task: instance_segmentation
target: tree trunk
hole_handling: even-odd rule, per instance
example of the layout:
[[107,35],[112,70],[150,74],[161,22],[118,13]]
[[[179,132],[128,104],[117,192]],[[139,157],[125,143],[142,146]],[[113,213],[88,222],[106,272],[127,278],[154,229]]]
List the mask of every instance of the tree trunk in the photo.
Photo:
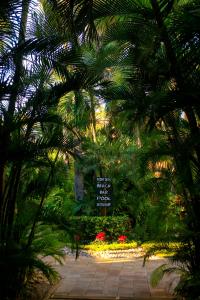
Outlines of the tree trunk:
[[90,111],[91,109],[90,113],[91,125],[92,137],[95,144],[97,142],[96,135],[96,122],[95,107],[95,101],[94,96],[92,92],[89,93],[90,101]]
[[[8,110],[6,114],[5,112],[4,118],[4,122],[1,128],[0,133],[0,147],[1,151],[0,168],[0,218],[2,223],[2,218],[4,213],[3,210],[4,202],[3,204],[4,194],[4,188],[5,186],[4,181],[7,161],[6,157],[7,151],[8,146],[9,148],[10,142],[10,125],[12,122],[13,116],[15,111],[15,107],[17,98],[21,83],[21,78],[23,67],[23,54],[19,49],[14,61],[15,65],[15,70],[13,78],[12,89],[10,93],[10,97],[9,101]],[[18,48],[22,45],[25,40],[26,28],[27,21],[29,8],[30,0],[22,0],[22,8],[20,26],[18,40],[17,44]]]
[[84,177],[82,171],[78,165],[78,164],[75,160],[74,165],[74,184],[75,198],[78,202],[79,201],[83,200],[84,196]]

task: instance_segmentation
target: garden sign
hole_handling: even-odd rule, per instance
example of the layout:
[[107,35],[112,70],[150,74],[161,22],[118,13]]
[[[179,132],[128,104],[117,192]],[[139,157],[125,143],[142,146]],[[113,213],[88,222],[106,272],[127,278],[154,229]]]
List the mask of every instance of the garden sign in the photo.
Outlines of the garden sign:
[[96,198],[97,202],[97,207],[110,207],[111,205],[111,194],[112,188],[111,179],[107,177],[97,177],[97,184],[96,186],[97,190],[97,194]]

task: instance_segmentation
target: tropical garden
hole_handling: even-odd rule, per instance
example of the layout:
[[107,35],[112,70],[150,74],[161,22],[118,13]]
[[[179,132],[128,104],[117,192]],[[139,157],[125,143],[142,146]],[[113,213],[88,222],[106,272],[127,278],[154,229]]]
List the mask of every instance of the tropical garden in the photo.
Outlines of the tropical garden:
[[[39,269],[51,282],[59,276],[54,269],[45,263],[42,257],[49,255],[60,261],[64,245],[89,244],[95,240],[100,244],[153,242],[154,247],[150,249],[148,255],[162,247],[168,249],[173,241],[173,267],[162,267],[162,273],[174,271],[179,272],[181,280],[176,290],[177,295],[186,299],[200,299],[200,104],[200,4],[197,0],[7,0],[2,0],[0,6],[0,236],[0,296],[2,300],[26,299],[28,283]],[[111,207],[96,206],[96,178],[108,178],[112,181]]]

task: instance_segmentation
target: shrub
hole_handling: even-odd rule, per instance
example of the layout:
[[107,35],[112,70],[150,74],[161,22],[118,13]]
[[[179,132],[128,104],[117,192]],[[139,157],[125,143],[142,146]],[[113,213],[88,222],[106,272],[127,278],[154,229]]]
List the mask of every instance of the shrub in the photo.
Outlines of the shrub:
[[79,233],[81,236],[82,243],[84,243],[85,244],[95,240],[95,238],[99,233],[104,232],[105,234],[106,239],[109,243],[109,241],[117,240],[119,236],[126,234],[128,237],[128,235],[131,230],[131,225],[128,216],[124,215],[124,216],[92,217],[87,216],[83,216],[71,217],[68,222],[68,226],[73,229],[75,233]]

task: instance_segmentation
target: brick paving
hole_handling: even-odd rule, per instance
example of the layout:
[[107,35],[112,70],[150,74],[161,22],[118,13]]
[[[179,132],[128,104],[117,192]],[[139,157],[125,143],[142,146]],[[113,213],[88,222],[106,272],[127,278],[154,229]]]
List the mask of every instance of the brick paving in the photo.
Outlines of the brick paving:
[[143,267],[143,258],[127,259],[105,259],[99,258],[81,257],[77,260],[72,257],[66,257],[64,265],[54,265],[59,272],[62,278],[59,284],[49,299],[53,300],[74,299],[110,299],[155,300],[161,300],[174,299],[170,293],[170,291],[177,281],[177,277],[174,275],[166,275],[156,288],[152,288],[149,283],[150,275],[153,269],[166,262],[164,259],[154,258],[146,263],[145,267]]

